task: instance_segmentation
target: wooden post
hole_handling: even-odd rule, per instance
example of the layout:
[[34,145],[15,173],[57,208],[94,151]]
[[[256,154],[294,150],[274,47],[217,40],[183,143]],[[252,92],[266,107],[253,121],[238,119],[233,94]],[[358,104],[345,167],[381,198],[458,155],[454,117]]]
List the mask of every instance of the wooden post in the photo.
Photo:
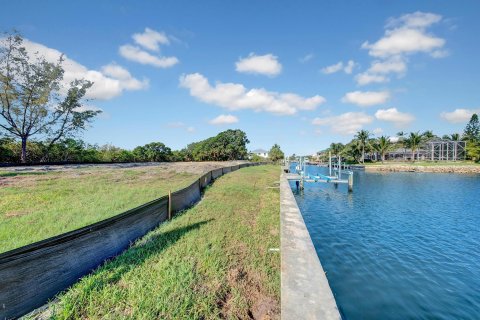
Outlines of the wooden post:
[[172,216],[172,208],[171,203],[172,203],[171,199],[172,198],[171,191],[172,190],[169,190],[168,199],[168,220],[171,220]]
[[351,172],[349,173],[348,182],[348,191],[351,192],[353,191],[353,172]]

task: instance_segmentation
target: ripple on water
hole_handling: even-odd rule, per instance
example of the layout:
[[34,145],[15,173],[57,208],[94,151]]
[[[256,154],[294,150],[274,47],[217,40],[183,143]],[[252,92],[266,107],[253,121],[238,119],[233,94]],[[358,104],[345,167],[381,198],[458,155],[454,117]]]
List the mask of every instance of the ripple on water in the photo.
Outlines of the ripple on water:
[[[348,193],[343,185],[335,189],[333,185],[320,183],[315,184],[307,183],[303,193],[295,195],[335,297],[344,317],[350,319],[480,319],[480,202],[478,198],[480,187],[480,176],[472,175],[418,173],[375,173],[355,172],[354,193]],[[325,168],[308,167],[309,173],[326,173]]]

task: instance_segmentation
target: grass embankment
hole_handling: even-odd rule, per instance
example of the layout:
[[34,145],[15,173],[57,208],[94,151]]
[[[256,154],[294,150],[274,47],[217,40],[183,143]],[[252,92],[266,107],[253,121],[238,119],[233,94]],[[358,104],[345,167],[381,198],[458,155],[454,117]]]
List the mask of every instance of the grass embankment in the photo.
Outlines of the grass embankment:
[[186,186],[199,176],[198,174],[178,172],[156,167],[145,167],[130,169],[102,169],[96,168],[58,172],[31,172],[27,173],[7,172],[0,172],[0,253],[75,229],[107,218],[167,194],[169,189],[176,190]]
[[266,188],[279,179],[279,166],[261,166],[238,170],[221,178],[205,191],[204,197],[200,203],[148,234],[120,256],[101,267],[94,273],[84,278],[56,300],[42,316],[54,319],[215,319],[221,318],[246,319],[279,319],[280,283],[280,253],[269,249],[279,247],[279,189]]

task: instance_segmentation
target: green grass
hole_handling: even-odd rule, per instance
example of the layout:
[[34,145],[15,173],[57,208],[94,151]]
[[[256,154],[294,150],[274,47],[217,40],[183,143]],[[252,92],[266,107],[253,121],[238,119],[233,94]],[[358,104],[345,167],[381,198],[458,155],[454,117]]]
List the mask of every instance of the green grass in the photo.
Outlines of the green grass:
[[386,166],[480,166],[480,163],[476,163],[472,161],[439,161],[435,162],[429,161],[417,161],[413,162],[409,161],[403,162],[394,162],[386,161],[383,163],[379,161],[377,162],[369,163],[365,163],[365,166],[388,165]]
[[131,248],[115,259],[105,264],[58,297],[41,316],[42,318],[61,319],[216,319],[220,318],[237,319],[279,319],[280,283],[280,253],[268,249],[279,248],[279,190],[266,187],[279,180],[279,166],[262,166],[241,169],[219,179],[207,189],[201,202],[169,222],[163,224],[135,243]]
[[115,215],[167,194],[169,189],[174,190],[182,188],[192,182],[198,175],[187,173],[180,173],[159,168],[147,168],[121,169],[100,169],[96,168],[58,172],[24,172],[20,173],[12,172],[0,172],[0,253],[85,226]]

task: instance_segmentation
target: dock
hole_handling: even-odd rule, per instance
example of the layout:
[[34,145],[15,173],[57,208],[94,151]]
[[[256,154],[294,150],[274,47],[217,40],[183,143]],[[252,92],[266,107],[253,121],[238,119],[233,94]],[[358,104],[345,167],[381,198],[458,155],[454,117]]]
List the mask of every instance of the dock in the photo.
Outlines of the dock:
[[[349,183],[348,179],[339,179],[335,176],[308,176],[303,179],[303,181],[308,182],[315,182],[336,183],[340,183],[347,184]],[[302,180],[302,176],[300,174],[294,173],[286,173],[285,175],[288,181],[300,181]]]
[[[305,183],[332,183],[336,187],[340,184],[347,184],[349,193],[353,191],[353,171],[349,170],[343,170],[342,172],[342,167],[346,167],[344,163],[343,165],[339,157],[336,168],[334,168],[334,164],[332,163],[331,154],[329,154],[329,174],[325,175],[317,173],[315,174],[307,174],[307,168],[306,164],[305,157],[299,157],[298,164],[295,168],[295,172],[290,172],[290,163],[286,158],[282,170],[285,176],[288,181],[296,181],[297,187],[303,190]],[[342,179],[342,174],[348,174],[348,179]]]

